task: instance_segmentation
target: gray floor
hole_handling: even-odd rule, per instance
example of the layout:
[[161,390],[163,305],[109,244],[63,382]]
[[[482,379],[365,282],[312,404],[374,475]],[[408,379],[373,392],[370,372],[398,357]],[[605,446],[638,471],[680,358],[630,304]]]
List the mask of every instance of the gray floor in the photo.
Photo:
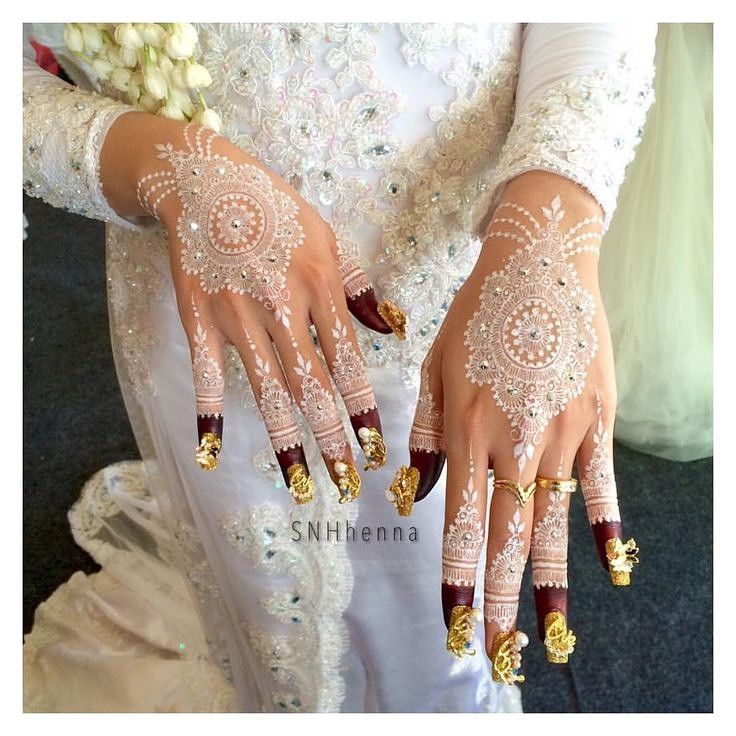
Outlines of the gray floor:
[[[597,562],[581,499],[576,497],[571,516],[570,579],[570,623],[578,636],[578,646],[569,666],[548,665],[536,640],[525,652],[524,708],[528,712],[578,711],[583,712],[706,712],[712,709],[712,460],[681,464],[650,457],[618,446],[616,452],[617,475],[627,533],[635,535],[641,547],[642,564],[635,572],[632,588],[614,589]],[[103,230],[101,224],[57,211],[34,200],[23,200],[30,225],[25,243],[24,294],[24,632],[30,629],[35,608],[76,570],[95,571],[96,564],[73,542],[65,515],[88,477],[108,463],[138,456],[118,389],[109,344],[105,291]],[[519,627],[530,632],[535,630],[530,582],[525,580]]]

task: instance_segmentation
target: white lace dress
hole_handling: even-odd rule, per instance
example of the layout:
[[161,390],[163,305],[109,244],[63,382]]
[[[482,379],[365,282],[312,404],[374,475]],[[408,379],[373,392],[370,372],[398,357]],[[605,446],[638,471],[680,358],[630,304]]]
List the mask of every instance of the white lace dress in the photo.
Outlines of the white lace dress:
[[[285,490],[236,351],[227,355],[226,448],[216,473],[203,473],[192,460],[196,431],[189,351],[176,309],[164,232],[123,220],[110,210],[100,191],[97,156],[106,131],[124,107],[63,53],[59,26],[36,27],[34,36],[54,49],[80,85],[96,87],[101,95],[70,87],[27,63],[24,86],[24,186],[28,193],[61,207],[107,221],[107,265],[111,336],[119,379],[143,461],[107,467],[89,482],[70,516],[76,540],[104,566],[97,575],[76,574],[37,610],[35,625],[24,646],[27,710],[126,711],[496,711],[521,709],[519,689],[492,684],[486,656],[457,660],[446,651],[440,600],[442,486],[403,520],[383,495],[397,465],[404,461],[417,388],[418,368],[459,285],[470,271],[479,248],[478,226],[505,181],[528,169],[545,169],[573,179],[599,199],[608,221],[651,103],[655,26],[569,25],[226,24],[198,26],[202,59],[214,79],[207,102],[222,114],[227,136],[284,176],[332,223],[341,244],[361,261],[382,294],[409,312],[409,336],[405,343],[358,328],[390,453],[385,469],[366,475],[359,502],[341,506],[310,438],[305,434],[308,461],[318,483],[313,504],[295,507]],[[309,522],[321,538],[307,540]]]

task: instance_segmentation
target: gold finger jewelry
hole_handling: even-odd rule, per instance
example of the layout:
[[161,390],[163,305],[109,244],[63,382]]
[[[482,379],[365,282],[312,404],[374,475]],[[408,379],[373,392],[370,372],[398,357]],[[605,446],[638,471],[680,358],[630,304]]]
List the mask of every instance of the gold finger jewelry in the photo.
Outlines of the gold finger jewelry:
[[338,487],[340,492],[339,503],[343,504],[354,500],[359,497],[361,486],[361,479],[355,467],[350,460],[339,460],[334,463],[334,470],[338,477]]
[[525,682],[525,676],[517,673],[521,666],[521,649],[527,646],[529,642],[527,635],[521,631],[497,632],[494,637],[491,654],[492,670],[492,677],[494,681],[504,684],[511,684]]
[[537,486],[536,481],[532,481],[529,485],[525,487],[521,484],[513,480],[507,479],[494,479],[494,488],[502,488],[509,491],[515,495],[521,507],[524,508],[532,497]]
[[417,490],[420,478],[420,474],[418,469],[413,467],[401,466],[397,472],[390,486],[386,491],[386,495],[388,499],[397,509],[400,516],[409,516],[412,512],[414,500]]
[[630,585],[630,574],[634,566],[639,563],[638,553],[639,549],[634,539],[630,538],[625,544],[617,537],[606,540],[606,553],[612,582],[614,586],[626,586]]
[[402,341],[406,339],[406,331],[407,315],[396,304],[389,300],[384,300],[378,304],[377,310],[379,314],[391,329],[398,339]]
[[362,448],[366,458],[367,463],[364,467],[364,470],[375,470],[385,466],[387,449],[383,438],[378,429],[371,427],[360,427],[357,433]]
[[472,656],[476,655],[476,650],[471,648],[476,623],[482,620],[482,612],[478,609],[463,605],[459,605],[452,608],[446,644],[447,650],[461,658],[465,655]]
[[575,478],[567,479],[554,479],[537,476],[535,481],[538,488],[552,492],[573,493],[576,491],[578,482]]
[[218,463],[219,456],[222,446],[222,442],[219,436],[213,432],[205,432],[202,436],[201,441],[195,452],[195,460],[204,470],[214,470]]
[[287,474],[289,481],[289,491],[293,498],[296,504],[304,504],[313,500],[314,494],[314,481],[308,473],[306,467],[300,463],[295,463],[287,468]]
[[549,663],[567,663],[569,655],[573,653],[576,641],[576,637],[572,631],[567,628],[566,618],[562,612],[558,611],[552,611],[546,614],[544,622],[545,632],[544,645],[547,651],[547,658]]

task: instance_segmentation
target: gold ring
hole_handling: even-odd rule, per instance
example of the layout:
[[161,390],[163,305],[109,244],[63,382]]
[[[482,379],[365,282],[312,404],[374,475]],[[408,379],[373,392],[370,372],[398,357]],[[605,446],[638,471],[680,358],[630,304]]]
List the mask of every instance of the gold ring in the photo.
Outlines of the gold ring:
[[524,508],[532,497],[537,486],[536,480],[525,487],[521,484],[513,480],[507,479],[494,479],[494,489],[498,487],[509,491],[515,495],[521,507]]
[[537,476],[536,481],[537,487],[551,492],[574,493],[577,488],[578,482],[575,478],[567,479],[554,479]]

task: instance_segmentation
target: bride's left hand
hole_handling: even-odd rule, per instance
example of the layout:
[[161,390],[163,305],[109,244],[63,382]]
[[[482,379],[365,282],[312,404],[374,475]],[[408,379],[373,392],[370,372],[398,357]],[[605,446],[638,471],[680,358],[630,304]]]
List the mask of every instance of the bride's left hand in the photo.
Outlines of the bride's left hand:
[[493,470],[496,491],[492,496],[486,554],[484,619],[486,650],[493,663],[496,680],[513,682],[526,636],[515,632],[519,593],[524,568],[531,549],[539,632],[551,661],[566,661],[575,641],[567,625],[567,519],[572,483],[555,483],[571,479],[576,460],[600,559],[615,584],[625,584],[637,552],[623,543],[612,465],[612,436],[616,399],[612,345],[597,280],[598,248],[603,227],[601,209],[593,197],[571,181],[551,173],[533,170],[510,181],[490,222],[477,265],[454,300],[440,332],[423,365],[420,393],[410,440],[411,467],[400,469],[390,491],[401,514],[410,513],[412,502],[424,499],[436,483],[447,458],[442,597],[449,649],[459,655],[468,648],[479,612],[472,609],[477,566],[485,536],[488,470]]

